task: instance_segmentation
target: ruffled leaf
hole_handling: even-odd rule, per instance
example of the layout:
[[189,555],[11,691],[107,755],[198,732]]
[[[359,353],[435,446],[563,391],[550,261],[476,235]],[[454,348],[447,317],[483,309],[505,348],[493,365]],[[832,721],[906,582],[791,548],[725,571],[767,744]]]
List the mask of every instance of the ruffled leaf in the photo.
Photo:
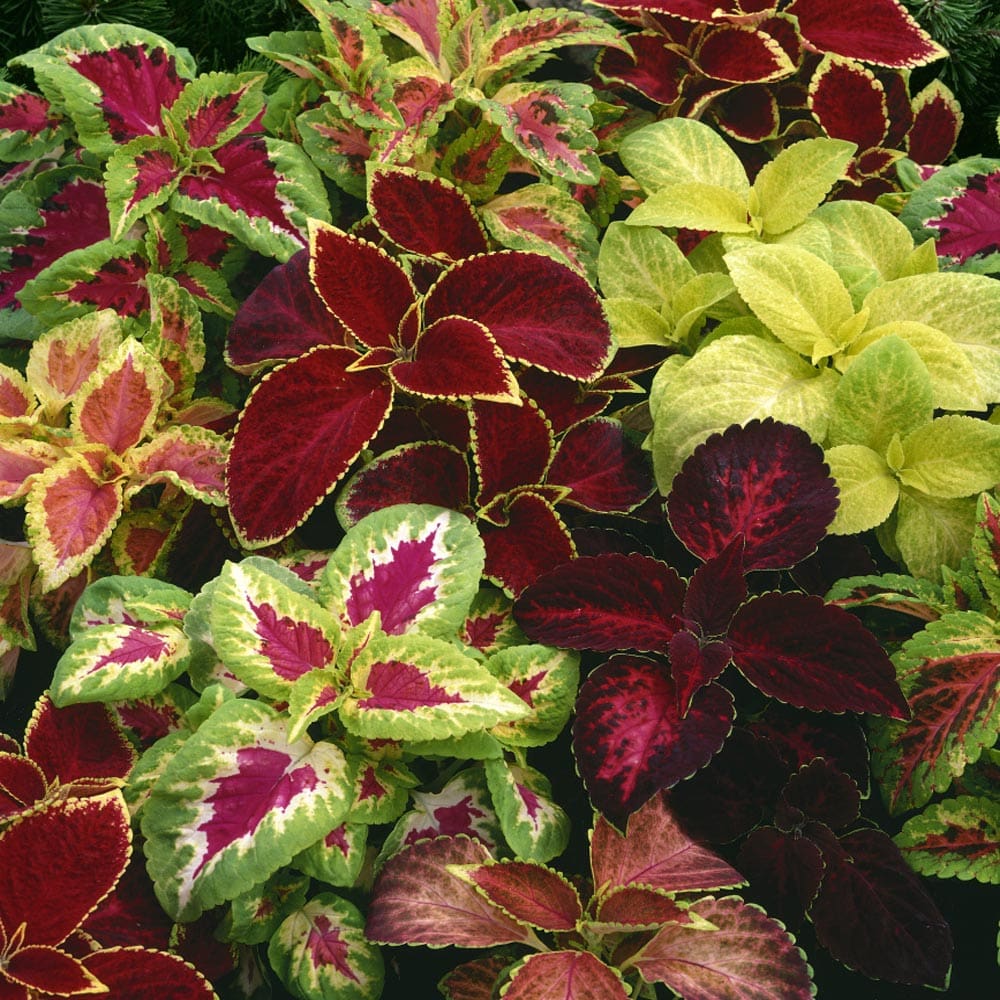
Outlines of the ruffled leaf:
[[141,488],[152,483],[165,482],[175,485],[185,493],[203,502],[216,506],[225,506],[225,470],[228,453],[228,440],[207,428],[187,425],[176,425],[163,430],[147,443],[132,450],[129,456],[135,474],[140,480],[132,489]]
[[453,873],[470,883],[492,904],[516,919],[544,930],[557,931],[570,931],[575,929],[577,920],[583,916],[583,907],[577,890],[565,877],[541,864],[516,860],[451,868]]

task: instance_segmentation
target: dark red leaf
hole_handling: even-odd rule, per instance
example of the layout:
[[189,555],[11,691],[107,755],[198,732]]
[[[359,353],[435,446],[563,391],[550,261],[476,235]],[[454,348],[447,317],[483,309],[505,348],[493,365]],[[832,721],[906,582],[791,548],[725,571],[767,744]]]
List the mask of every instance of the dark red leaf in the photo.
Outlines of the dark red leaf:
[[695,693],[720,675],[731,660],[731,650],[725,641],[713,641],[702,643],[691,631],[683,630],[676,633],[669,642],[670,671],[676,687],[678,709],[683,716],[686,712]]
[[827,868],[821,888],[809,911],[819,941],[842,963],[873,978],[909,984],[926,984],[943,990],[947,983],[953,948],[950,929],[934,903],[891,839],[878,829],[862,829],[841,838],[843,856],[824,851]]
[[[142,254],[136,252],[124,257],[111,257],[96,269],[88,265],[87,278],[70,285],[60,296],[71,302],[101,309],[113,309],[122,315],[136,317],[149,310],[149,293],[145,282],[149,269],[149,263]],[[64,259],[68,263],[74,259],[69,255]]]
[[155,984],[155,992],[158,1000],[212,1000],[216,995],[210,984],[197,970],[178,955],[139,947],[106,949],[84,957],[83,964],[109,989],[109,996],[119,1000],[138,1000],[149,995],[150,984]]
[[0,820],[20,812],[43,798],[48,788],[48,784],[42,771],[33,761],[17,753],[0,751]]
[[145,860],[141,851],[136,851],[130,860],[125,872],[115,888],[84,921],[81,928],[103,947],[142,945],[146,947],[167,949],[170,943],[173,922],[160,905],[153,890],[153,884],[145,869]]
[[521,486],[529,486],[541,483],[552,457],[553,435],[545,416],[533,402],[526,400],[518,407],[478,401],[470,407],[473,455],[479,486],[475,501],[478,506],[485,507],[494,500]]
[[513,860],[497,864],[484,864],[469,870],[466,876],[491,903],[516,919],[550,931],[572,931],[583,914],[580,898],[572,885],[557,873],[539,864]]
[[684,600],[683,613],[685,620],[694,624],[702,636],[724,636],[737,609],[746,599],[748,593],[743,564],[744,540],[740,534],[718,555],[710,558],[694,572],[689,582]]
[[287,536],[332,489],[380,427],[392,404],[393,388],[381,370],[350,372],[346,368],[358,355],[346,348],[321,346],[268,374],[251,393],[234,435],[227,471],[229,508],[237,529],[250,545],[262,545]]
[[551,257],[528,252],[510,251],[486,254],[461,261],[448,270],[428,294],[425,303],[425,322],[451,315],[462,315],[479,321],[489,330],[506,357],[580,380],[592,379],[602,372],[612,352],[610,329],[595,291],[582,276]]
[[749,25],[721,24],[705,34],[694,55],[701,73],[710,78],[736,84],[757,83],[772,80],[791,73],[783,50],[766,34]]
[[915,111],[913,122],[907,135],[907,155],[918,164],[943,164],[955,148],[962,122],[961,110],[957,102],[941,91],[935,91],[922,100],[924,93],[918,94],[914,101]]
[[242,371],[251,371],[270,362],[294,359],[318,344],[345,344],[345,329],[316,294],[309,279],[309,251],[302,250],[292,256],[288,262],[273,268],[244,301],[231,324],[227,337],[226,359],[231,366]]
[[576,380],[556,375],[539,368],[528,368],[518,374],[518,383],[524,394],[539,405],[551,425],[554,434],[559,435],[577,423],[600,414],[608,405],[611,399],[611,392],[593,391]]
[[792,811],[814,820],[821,821],[835,831],[845,828],[859,816],[861,797],[859,789],[851,778],[822,758],[818,758],[805,765],[795,774],[791,776],[782,791],[776,823],[781,829],[792,829],[781,821],[782,811]]
[[469,200],[462,191],[441,178],[401,168],[381,168],[373,172],[370,185],[369,200],[375,223],[398,247],[413,253],[456,260],[486,251],[488,246],[485,234]]
[[707,764],[723,745],[733,722],[733,700],[728,691],[713,683],[696,692],[686,716],[681,717],[677,705],[677,690],[664,664],[644,657],[618,654],[592,672],[580,690],[576,705],[577,716],[573,728],[573,743],[577,766],[594,806],[614,822],[621,823],[657,791],[673,786]]
[[712,114],[722,131],[743,142],[757,143],[776,136],[780,125],[780,107],[772,88],[764,84],[748,84],[733,89],[718,97],[712,107]]
[[812,77],[809,90],[810,107],[814,116],[828,136],[856,143],[860,152],[881,145],[888,131],[889,121],[884,92],[880,83],[870,71],[860,64],[848,59],[830,59],[823,62]]
[[682,626],[680,618],[685,589],[683,581],[672,567],[647,556],[612,554],[582,557],[548,573],[524,592],[515,603],[515,618],[532,641],[571,648],[610,651],[626,648],[665,652],[671,639]]
[[898,718],[909,718],[909,708],[899,688],[894,667],[876,638],[851,614],[812,595],[773,592],[751,600],[738,611],[728,634],[734,661],[744,676],[764,693],[789,704],[814,710],[866,712]]
[[685,76],[690,73],[690,64],[684,56],[670,47],[667,40],[659,33],[629,33],[627,38],[634,55],[634,60],[625,52],[615,49],[605,49],[601,54],[598,66],[601,77],[609,82],[624,84],[650,99],[664,105],[673,104],[680,97],[680,85]]
[[676,535],[695,555],[704,560],[721,553],[740,532],[745,536],[744,565],[746,570],[787,568],[813,552],[836,513],[837,489],[819,447],[800,428],[768,418],[762,421],[754,420],[743,426],[733,425],[723,433],[711,436],[686,460],[673,482],[667,505],[669,521]]

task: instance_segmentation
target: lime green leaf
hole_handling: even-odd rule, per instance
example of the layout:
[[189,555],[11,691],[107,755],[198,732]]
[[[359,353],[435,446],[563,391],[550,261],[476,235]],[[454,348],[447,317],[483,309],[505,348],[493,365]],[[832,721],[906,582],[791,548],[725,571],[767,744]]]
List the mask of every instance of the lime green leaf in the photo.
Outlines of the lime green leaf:
[[754,231],[749,222],[746,201],[739,194],[715,184],[694,181],[669,185],[657,190],[633,211],[626,221],[628,225],[682,227],[728,233],[749,233]]
[[899,471],[899,478],[903,484],[933,496],[950,499],[968,496],[993,487],[1000,481],[1000,426],[973,417],[954,414],[940,417],[913,430],[903,441],[905,464]]
[[937,581],[941,579],[941,565],[957,566],[969,549],[975,524],[976,498],[941,499],[904,488],[900,493],[895,536],[895,542],[910,573]]
[[712,307],[734,293],[735,287],[731,278],[726,274],[697,274],[679,288],[671,304],[671,313],[674,323],[673,340],[683,341],[691,331],[701,325],[703,318],[712,311]]
[[756,195],[758,208],[756,213],[761,218],[763,234],[772,235],[783,233],[800,224],[823,200],[837,181],[845,176],[845,170],[857,148],[854,143],[828,138],[816,138],[792,144],[786,147],[758,173],[751,190]]
[[930,805],[923,813],[908,820],[894,840],[909,864],[919,873],[943,878],[956,877],[961,880],[973,879],[986,884],[1000,885],[1000,802],[986,798],[962,796]]
[[839,490],[839,506],[829,530],[830,534],[855,534],[872,528],[884,521],[895,507],[899,494],[898,483],[883,458],[869,447],[861,444],[843,444],[826,450],[825,457]]
[[365,859],[368,824],[349,822],[338,826],[314,844],[298,854],[292,861],[293,866],[313,877],[330,885],[348,887],[354,885],[360,875]]
[[694,276],[695,271],[673,239],[655,227],[642,227],[617,221],[610,224],[602,237],[598,259],[598,275],[601,291],[605,297],[637,300],[657,310],[672,299],[677,289]]
[[553,801],[551,785],[545,775],[532,768],[505,762],[501,759],[492,759],[485,762],[486,779],[504,838],[518,858],[544,863],[561,854],[568,846],[570,830],[569,818],[561,807]]
[[298,872],[290,872],[282,870],[232,901],[226,926],[226,939],[249,945],[266,943],[288,913],[301,907],[305,902],[309,884],[308,877]]
[[613,297],[603,299],[604,309],[616,343],[620,347],[630,347],[646,345],[668,346],[674,342],[674,326],[666,321],[656,309],[644,302],[631,298]]

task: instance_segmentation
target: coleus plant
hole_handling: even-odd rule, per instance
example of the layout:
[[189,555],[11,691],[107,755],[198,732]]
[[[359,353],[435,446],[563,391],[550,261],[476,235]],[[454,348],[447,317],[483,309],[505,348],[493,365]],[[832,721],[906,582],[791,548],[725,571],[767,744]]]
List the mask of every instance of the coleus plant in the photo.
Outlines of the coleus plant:
[[663,983],[683,998],[808,998],[814,994],[809,965],[783,926],[736,895],[713,896],[706,893],[743,884],[740,873],[686,835],[660,796],[654,796],[630,816],[624,833],[599,815],[590,837],[590,879],[573,882],[554,869],[533,861],[496,859],[480,841],[462,836],[427,839],[406,847],[387,861],[374,884],[365,932],[372,940],[393,945],[419,944],[495,950],[458,966],[438,984],[445,998],[481,1000],[497,995],[532,1000],[558,996],[570,1000],[657,996],[654,984]]
[[[493,251],[467,197],[447,181],[403,168],[373,170],[369,199],[373,226],[365,230],[372,240],[320,223],[311,223],[309,252],[274,270],[246,300],[229,332],[227,358],[238,370],[250,372],[280,361],[254,386],[238,422],[227,467],[230,514],[241,542],[254,549],[288,536],[345,475],[391,413],[397,396],[523,405],[516,375],[523,365],[537,367],[583,384],[600,377],[612,355],[611,335],[596,292],[580,274],[552,257],[528,251]],[[399,249],[394,257],[375,241],[387,241]]]
[[[347,997],[378,996],[382,960],[360,932],[364,920],[350,900],[328,892],[306,898],[308,876],[349,888],[359,879],[370,827],[400,822],[393,836],[402,844],[423,835],[493,829],[493,843],[516,845],[518,855],[544,863],[566,846],[566,815],[554,804],[546,779],[526,762],[527,750],[554,740],[567,722],[577,684],[577,655],[526,642],[510,620],[510,602],[496,592],[478,593],[485,552],[474,526],[463,514],[431,506],[397,506],[373,513],[351,528],[333,553],[299,553],[280,563],[258,556],[230,564],[195,597],[170,583],[109,576],[88,587],[74,612],[71,645],[57,666],[51,697],[60,705],[97,701],[133,704],[161,710],[184,671],[201,699],[177,711],[169,732],[142,752],[125,792],[139,819],[158,898],[171,917],[186,923],[218,905],[232,903],[232,940],[269,944],[270,961],[292,991]],[[405,815],[409,791],[420,784],[417,773],[454,757],[484,761],[474,771],[413,792],[419,815]],[[322,932],[324,948],[309,946],[316,927]]]

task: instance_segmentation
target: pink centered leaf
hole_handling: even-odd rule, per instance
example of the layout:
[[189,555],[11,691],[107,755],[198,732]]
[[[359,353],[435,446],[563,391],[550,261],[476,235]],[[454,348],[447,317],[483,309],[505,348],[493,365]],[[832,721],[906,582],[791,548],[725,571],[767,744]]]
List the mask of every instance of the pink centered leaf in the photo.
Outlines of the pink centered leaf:
[[466,700],[457,692],[450,692],[441,686],[432,683],[427,673],[414,664],[391,660],[375,662],[370,666],[366,683],[368,695],[357,702],[360,709],[412,710],[422,706],[461,703]]

